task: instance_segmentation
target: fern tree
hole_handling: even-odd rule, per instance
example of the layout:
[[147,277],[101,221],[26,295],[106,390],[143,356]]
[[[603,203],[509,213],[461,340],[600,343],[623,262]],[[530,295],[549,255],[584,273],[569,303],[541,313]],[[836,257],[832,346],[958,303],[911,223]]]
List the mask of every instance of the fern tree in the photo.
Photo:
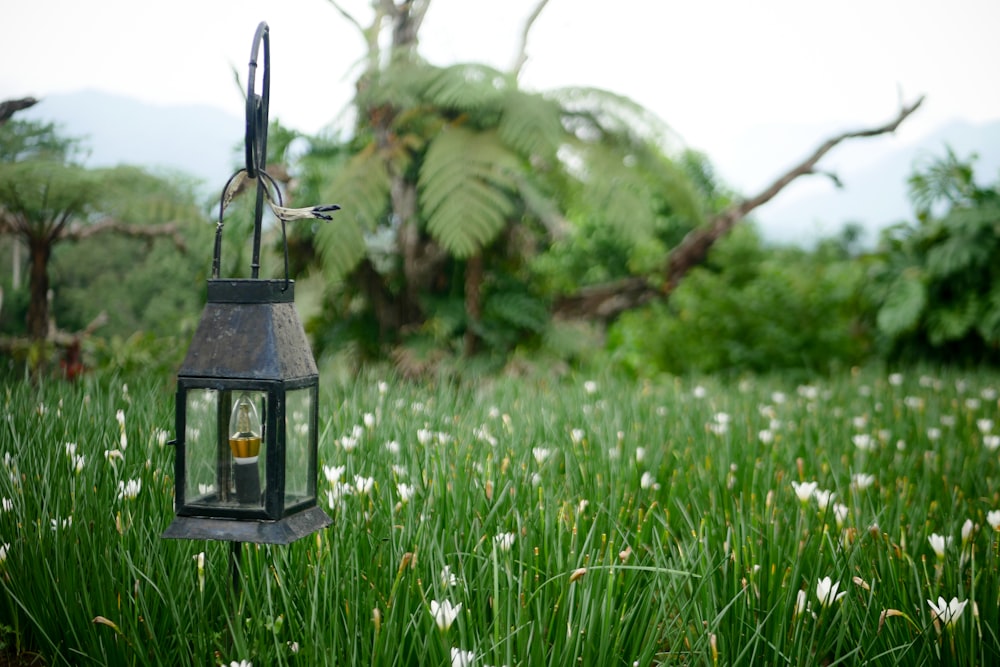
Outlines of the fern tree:
[[[304,185],[315,188],[320,199],[336,201],[344,208],[336,223],[315,229],[315,246],[324,271],[336,287],[330,298],[330,328],[347,320],[367,323],[367,338],[388,343],[400,332],[416,332],[436,341],[464,339],[467,352],[483,339],[495,346],[511,345],[518,331],[541,331],[548,321],[548,298],[533,278],[533,261],[553,245],[572,236],[583,220],[598,215],[624,245],[626,254],[666,253],[659,240],[667,219],[686,230],[701,222],[703,200],[687,175],[661,150],[670,134],[661,123],[628,99],[590,88],[536,93],[519,87],[516,73],[471,63],[439,68],[422,60],[417,53],[417,31],[430,1],[392,2],[374,2],[375,20],[363,32],[371,48],[353,105],[356,119],[348,153],[334,156],[323,147],[301,160]],[[383,29],[392,33],[390,51],[383,54],[377,34]]]
[[[76,141],[60,138],[53,125],[15,121],[4,124],[0,130],[0,234],[8,235],[27,249],[29,262],[27,328],[28,337],[36,342],[54,336],[49,310],[50,264],[54,250],[59,243],[80,240],[108,233],[149,240],[164,236],[183,249],[185,244],[180,232],[182,222],[196,218],[197,212],[187,189],[135,168],[122,166],[108,169],[88,169],[76,163]],[[148,224],[151,218],[170,219],[156,224]]]
[[899,225],[884,232],[872,284],[878,306],[877,326],[895,351],[946,360],[976,361],[985,357],[996,360],[1000,338],[1000,182],[982,188],[974,179],[973,159],[961,160],[949,149],[945,156],[934,160],[911,176],[909,184],[917,221],[914,225]]

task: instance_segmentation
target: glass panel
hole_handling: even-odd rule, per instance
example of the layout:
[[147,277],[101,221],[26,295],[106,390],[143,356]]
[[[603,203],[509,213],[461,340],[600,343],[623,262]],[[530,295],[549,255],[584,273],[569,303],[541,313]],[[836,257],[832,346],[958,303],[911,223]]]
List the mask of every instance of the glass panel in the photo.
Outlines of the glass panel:
[[242,509],[264,509],[263,495],[266,466],[265,446],[266,438],[263,427],[266,422],[267,392],[238,390],[221,392],[209,389],[191,389],[187,391],[186,410],[185,464],[186,468],[185,505],[201,508],[209,512],[213,508]]
[[203,503],[217,494],[215,456],[216,452],[218,417],[219,392],[209,389],[190,389],[186,391],[185,420],[185,481],[184,504]]
[[310,469],[310,459],[314,446],[315,403],[314,399],[315,387],[304,388],[289,390],[286,395],[286,444],[285,495],[284,504],[286,508],[315,497],[315,476]]

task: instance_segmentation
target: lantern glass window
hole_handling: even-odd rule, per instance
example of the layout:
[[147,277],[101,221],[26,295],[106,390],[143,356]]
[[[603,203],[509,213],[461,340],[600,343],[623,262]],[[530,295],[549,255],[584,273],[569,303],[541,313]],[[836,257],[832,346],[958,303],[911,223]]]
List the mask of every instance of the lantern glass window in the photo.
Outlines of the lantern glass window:
[[284,506],[286,511],[304,503],[314,502],[316,493],[315,470],[315,461],[311,460],[317,447],[313,442],[316,436],[316,385],[288,390],[286,397],[286,420],[285,485]]

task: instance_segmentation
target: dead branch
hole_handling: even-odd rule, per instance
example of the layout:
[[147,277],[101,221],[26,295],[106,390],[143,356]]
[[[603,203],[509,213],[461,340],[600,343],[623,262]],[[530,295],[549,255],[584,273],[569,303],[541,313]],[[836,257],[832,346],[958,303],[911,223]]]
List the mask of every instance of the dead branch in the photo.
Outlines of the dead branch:
[[162,237],[168,237],[181,252],[186,252],[187,248],[185,239],[180,232],[181,227],[179,223],[173,222],[151,225],[138,225],[128,224],[112,218],[106,218],[95,223],[89,224],[77,224],[65,229],[61,234],[61,238],[68,240],[78,241],[105,233],[115,233],[134,238],[152,239]]
[[527,46],[529,34],[534,23],[540,15],[549,0],[540,0],[534,10],[529,16],[525,23],[521,33],[519,47],[513,64],[511,68],[511,74],[514,80],[517,80],[520,76],[521,71],[528,59],[527,50]]
[[26,98],[8,100],[0,103],[0,125],[4,124],[17,112],[35,105],[39,101],[32,97],[24,97]]
[[894,132],[924,101],[923,95],[910,105],[903,105],[894,119],[884,125],[842,133],[823,142],[806,158],[786,171],[756,195],[738,202],[713,217],[708,223],[689,232],[680,243],[670,251],[662,273],[658,276],[637,276],[582,289],[576,294],[565,297],[556,303],[555,314],[565,318],[584,317],[610,321],[625,311],[645,304],[655,299],[667,297],[688,271],[704,262],[712,246],[752,211],[770,201],[792,182],[802,176],[824,172],[816,169],[817,163],[836,146],[849,139],[873,137]]

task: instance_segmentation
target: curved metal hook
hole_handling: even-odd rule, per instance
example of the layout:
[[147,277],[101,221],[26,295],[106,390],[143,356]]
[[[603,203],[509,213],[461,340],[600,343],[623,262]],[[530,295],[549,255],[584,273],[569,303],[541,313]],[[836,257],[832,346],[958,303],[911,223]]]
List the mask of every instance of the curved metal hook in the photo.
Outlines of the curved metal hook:
[[[261,22],[257,27],[252,46],[247,83],[246,108],[246,134],[245,139],[246,167],[249,179],[256,178],[257,171],[264,169],[266,162],[266,150],[268,125],[270,76],[269,69],[270,52],[269,37],[269,28],[266,22]],[[256,72],[261,42],[263,42],[264,52],[261,94],[255,94]]]
[[[263,210],[266,186],[258,175],[264,172],[266,161],[270,75],[269,71],[270,49],[268,24],[262,21],[257,28],[252,45],[247,86],[246,109],[246,134],[245,143],[247,176],[251,179],[255,179],[257,184],[254,217],[254,231],[251,267],[251,277],[256,280],[259,276]],[[261,95],[255,93],[257,62],[262,41],[264,46],[264,56]]]

